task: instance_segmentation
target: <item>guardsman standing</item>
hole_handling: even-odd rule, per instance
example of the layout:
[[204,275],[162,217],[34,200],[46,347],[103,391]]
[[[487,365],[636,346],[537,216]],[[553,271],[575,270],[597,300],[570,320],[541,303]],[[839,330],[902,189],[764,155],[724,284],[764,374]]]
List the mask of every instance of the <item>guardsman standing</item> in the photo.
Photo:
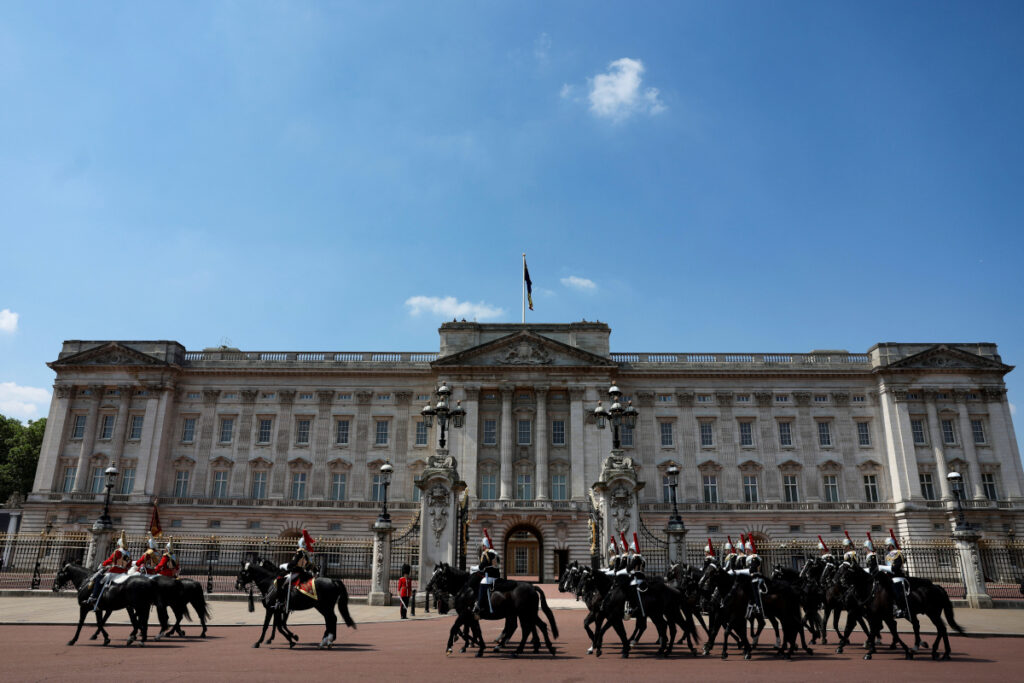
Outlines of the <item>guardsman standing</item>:
[[145,575],[151,575],[156,573],[156,567],[157,563],[156,556],[156,540],[151,534],[147,542],[147,549],[140,555],[139,559],[135,562],[135,566],[140,574]]
[[103,561],[100,570],[91,578],[92,592],[86,604],[93,604],[93,611],[97,611],[102,594],[110,580],[116,575],[126,573],[131,563],[131,558],[127,548],[127,543],[124,531],[122,530],[115,549],[107,559]]
[[410,578],[411,568],[409,564],[404,563],[401,570],[402,574],[398,582],[398,595],[400,602],[400,619],[407,619],[407,613],[408,603],[410,596]]
[[173,549],[172,541],[169,538],[165,545],[165,549],[161,558],[155,569],[156,573],[165,576],[172,578],[177,578],[179,571],[179,564]]

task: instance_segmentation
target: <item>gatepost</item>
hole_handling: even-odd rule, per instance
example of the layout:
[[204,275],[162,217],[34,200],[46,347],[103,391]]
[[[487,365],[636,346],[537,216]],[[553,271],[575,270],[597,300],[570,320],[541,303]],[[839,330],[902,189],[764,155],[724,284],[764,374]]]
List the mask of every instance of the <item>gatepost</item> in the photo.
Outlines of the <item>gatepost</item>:
[[[611,454],[605,459],[599,479],[592,486],[592,494],[594,505],[600,514],[606,536],[614,535],[618,540],[621,534],[625,534],[628,542],[632,542],[632,533],[639,530],[639,516],[638,493],[645,483],[638,480],[632,458],[624,455],[623,450],[612,450]],[[603,546],[605,539],[601,539],[599,547]]]
[[368,596],[368,605],[375,606],[388,606],[392,604],[392,596],[390,592],[391,544],[391,537],[394,529],[389,521],[378,520],[373,527],[375,533],[373,549],[373,560],[371,576],[371,590]]
[[436,455],[428,457],[428,465],[416,483],[421,492],[419,575],[420,579],[416,599],[422,605],[426,599],[425,589],[436,565],[444,562],[456,567],[459,529],[458,518],[458,502],[467,486],[459,477],[455,461],[444,448],[438,448]]
[[668,538],[668,565],[685,563],[685,538],[687,530],[682,523],[670,521],[664,530]]
[[955,545],[958,551],[960,564],[966,589],[966,600],[971,608],[993,608],[992,598],[987,594],[983,572],[981,566],[978,542],[982,536],[981,532],[965,528],[957,528],[952,534]]

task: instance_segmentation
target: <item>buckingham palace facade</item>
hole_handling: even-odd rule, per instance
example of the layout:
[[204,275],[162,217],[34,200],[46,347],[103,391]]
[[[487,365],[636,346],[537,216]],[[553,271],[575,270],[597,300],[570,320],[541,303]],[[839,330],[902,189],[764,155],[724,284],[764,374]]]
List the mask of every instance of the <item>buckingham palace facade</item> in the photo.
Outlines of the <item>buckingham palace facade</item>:
[[1024,517],[1024,478],[1003,378],[1009,370],[992,343],[880,343],[863,353],[816,351],[805,353],[612,353],[609,328],[605,323],[493,324],[454,322],[441,325],[438,352],[254,352],[222,347],[190,352],[174,341],[67,341],[51,367],[57,374],[35,486],[25,505],[22,531],[87,529],[102,507],[105,468],[115,463],[120,473],[110,511],[117,525],[142,532],[157,498],[165,533],[279,536],[306,526],[314,536],[366,537],[376,516],[382,491],[379,470],[386,460],[395,467],[388,500],[397,527],[411,520],[419,506],[415,481],[437,443],[436,426],[428,427],[419,413],[443,380],[467,412],[465,426],[449,433],[449,449],[467,486],[471,523],[490,527],[493,539],[528,544],[541,572],[589,553],[590,489],[612,444],[609,430],[597,430],[592,412],[614,380],[640,413],[635,428],[620,435],[642,481],[641,509],[647,524],[663,526],[671,510],[664,472],[673,464],[679,468],[678,506],[694,540],[753,530],[770,539],[802,538],[893,527],[904,538],[948,536],[954,506],[947,473],[963,475],[963,506],[988,536],[1012,535]]

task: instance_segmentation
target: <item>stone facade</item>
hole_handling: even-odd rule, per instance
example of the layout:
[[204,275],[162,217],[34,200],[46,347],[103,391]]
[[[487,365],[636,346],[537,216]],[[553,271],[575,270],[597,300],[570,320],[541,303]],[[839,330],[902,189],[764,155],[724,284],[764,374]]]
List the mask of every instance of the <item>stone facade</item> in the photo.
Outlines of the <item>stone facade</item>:
[[589,554],[590,490],[612,445],[609,430],[597,430],[591,414],[613,379],[641,412],[636,430],[623,436],[623,450],[637,467],[641,514],[650,529],[663,527],[670,511],[662,476],[671,463],[681,468],[678,501],[686,526],[699,538],[753,530],[770,539],[836,537],[836,530],[896,529],[903,538],[949,537],[952,500],[945,475],[954,469],[964,476],[967,513],[990,537],[1003,534],[1024,520],[1024,476],[1002,378],[1013,367],[1003,364],[994,344],[878,344],[865,353],[611,353],[609,326],[599,323],[518,325],[452,322],[441,325],[439,352],[248,352],[224,347],[193,352],[172,341],[67,341],[52,368],[58,375],[33,492],[25,503],[23,531],[38,531],[51,519],[57,529],[87,528],[100,512],[103,468],[115,462],[122,475],[114,492],[111,514],[122,527],[145,530],[154,498],[168,534],[277,535],[305,527],[314,535],[370,537],[379,506],[374,478],[385,459],[395,466],[389,497],[395,528],[402,529],[418,509],[416,481],[436,448],[437,428],[419,426],[421,409],[444,379],[468,413],[465,427],[450,431],[448,448],[468,489],[474,536],[484,524],[500,547],[529,550],[532,572],[551,577],[557,563]]

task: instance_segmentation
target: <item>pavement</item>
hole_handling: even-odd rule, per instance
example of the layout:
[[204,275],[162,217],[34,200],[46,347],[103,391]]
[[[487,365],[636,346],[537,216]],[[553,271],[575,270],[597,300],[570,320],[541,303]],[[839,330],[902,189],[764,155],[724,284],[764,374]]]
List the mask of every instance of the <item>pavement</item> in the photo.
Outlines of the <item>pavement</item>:
[[[52,592],[30,597],[0,597],[0,625],[27,624],[53,625],[62,624],[78,624],[79,609],[72,593],[65,591],[55,596]],[[955,618],[968,634],[974,636],[1001,636],[1024,637],[1024,610],[1008,609],[994,609],[984,610],[960,607],[955,609]],[[237,595],[226,594],[221,601],[215,593],[209,602],[211,614],[210,627],[263,625],[264,612],[257,600],[255,612],[249,613],[247,602],[237,600]],[[400,621],[398,604],[384,607],[355,603],[350,603],[350,612],[357,624]],[[583,614],[572,614],[585,608],[583,603],[570,598],[559,597],[553,586],[544,586],[550,608],[565,614],[559,619],[582,622]],[[288,624],[299,625],[323,624],[322,617],[314,610],[291,613]],[[413,620],[430,620],[452,617],[440,615],[433,609],[428,613],[418,606]],[[112,615],[109,624],[129,624],[127,613],[120,610]],[[934,633],[934,628],[927,618],[921,620],[922,633]],[[901,632],[907,623],[900,620]],[[194,614],[192,624],[199,624]],[[189,622],[183,622],[184,627],[189,627]]]

